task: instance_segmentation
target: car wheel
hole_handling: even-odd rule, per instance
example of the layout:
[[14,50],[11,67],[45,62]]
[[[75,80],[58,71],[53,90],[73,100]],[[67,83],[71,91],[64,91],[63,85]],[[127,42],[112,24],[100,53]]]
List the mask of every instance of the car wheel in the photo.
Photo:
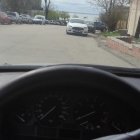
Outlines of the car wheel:
[[105,29],[101,29],[101,32],[105,32],[106,30]]
[[67,31],[66,29],[66,34],[71,34],[67,32]]
[[85,34],[82,36],[86,37],[89,35],[87,34]]
[[95,34],[95,30],[93,30],[92,33]]

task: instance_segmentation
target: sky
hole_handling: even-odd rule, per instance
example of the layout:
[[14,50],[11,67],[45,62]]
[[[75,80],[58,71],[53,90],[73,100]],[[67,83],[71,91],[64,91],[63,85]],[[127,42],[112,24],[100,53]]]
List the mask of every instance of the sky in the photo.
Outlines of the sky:
[[[92,5],[88,3],[88,0],[51,0],[51,2],[54,8],[60,11],[65,11],[73,13],[84,13],[89,14],[98,15],[100,11],[100,8],[96,5],[90,6]],[[45,0],[41,0],[43,1]]]

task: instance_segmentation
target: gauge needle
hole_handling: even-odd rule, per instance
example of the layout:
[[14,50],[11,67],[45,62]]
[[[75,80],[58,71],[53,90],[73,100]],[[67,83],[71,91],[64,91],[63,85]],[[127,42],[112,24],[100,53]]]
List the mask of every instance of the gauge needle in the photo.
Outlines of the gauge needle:
[[21,117],[18,115],[16,115],[19,120],[23,122],[25,122],[25,120]]
[[47,113],[43,115],[40,119],[41,120],[45,118],[47,116],[54,110],[55,110],[56,106],[54,106],[54,107],[50,109]]
[[114,124],[116,123],[112,123],[112,127],[113,127],[120,132],[122,131],[119,127]]
[[89,116],[95,113],[94,111],[92,112],[91,112],[82,116],[81,116],[75,119],[78,120],[79,120]]
[[87,121],[82,123],[79,125],[83,126],[89,122]]

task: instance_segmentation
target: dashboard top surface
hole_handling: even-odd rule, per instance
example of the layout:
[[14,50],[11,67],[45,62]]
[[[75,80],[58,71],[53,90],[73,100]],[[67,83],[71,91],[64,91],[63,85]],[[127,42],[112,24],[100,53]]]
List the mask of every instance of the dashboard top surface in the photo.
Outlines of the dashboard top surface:
[[[80,66],[92,67],[100,69],[105,71],[116,75],[120,78],[127,82],[136,88],[140,91],[140,70],[138,69],[131,69],[115,67],[104,66],[88,65],[82,65]],[[48,67],[53,66],[55,65],[38,66],[40,65],[23,65],[19,66],[0,66],[0,87],[1,87],[19,77],[27,72],[29,72],[29,71],[44,67]],[[72,64],[68,64],[66,65],[70,65]]]

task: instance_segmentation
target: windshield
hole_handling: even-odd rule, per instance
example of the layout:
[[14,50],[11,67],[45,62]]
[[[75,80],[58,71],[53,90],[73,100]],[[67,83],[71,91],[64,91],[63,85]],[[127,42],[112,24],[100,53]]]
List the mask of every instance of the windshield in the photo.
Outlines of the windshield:
[[84,20],[78,19],[72,19],[68,22],[73,23],[77,23],[84,24],[85,23]]
[[94,22],[90,21],[86,21],[84,22],[88,25],[94,25]]
[[140,68],[140,0],[118,0],[114,1],[110,0],[104,1],[106,0],[20,0],[20,3],[15,0],[0,0],[0,65],[26,65],[69,64],[87,64],[111,66],[131,68]]
[[16,14],[15,13],[7,12],[7,15],[12,16],[16,16]]
[[45,19],[45,16],[39,15],[37,15],[33,18],[38,19]]

